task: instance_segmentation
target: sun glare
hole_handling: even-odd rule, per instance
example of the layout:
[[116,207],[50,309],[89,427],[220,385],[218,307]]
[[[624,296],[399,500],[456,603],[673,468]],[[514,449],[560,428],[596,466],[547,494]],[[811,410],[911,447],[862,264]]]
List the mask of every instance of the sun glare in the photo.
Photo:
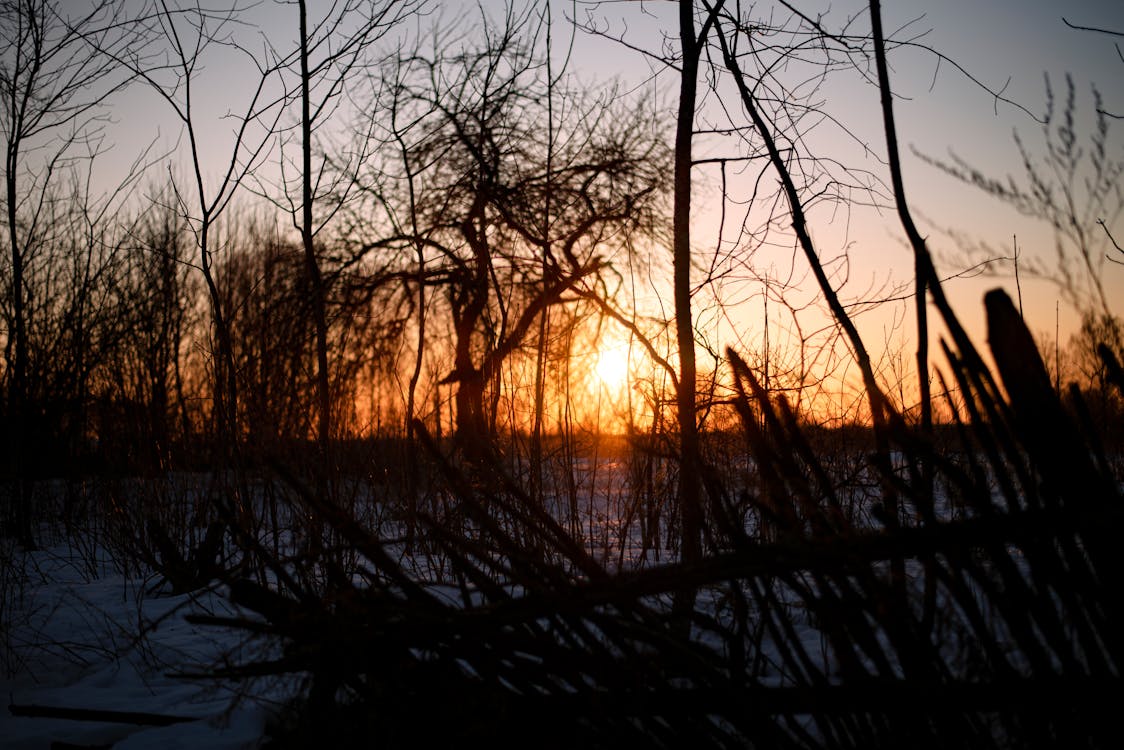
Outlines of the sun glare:
[[595,372],[598,379],[603,386],[614,391],[619,391],[626,388],[629,368],[629,351],[627,345],[623,344],[605,345],[598,353],[595,368]]

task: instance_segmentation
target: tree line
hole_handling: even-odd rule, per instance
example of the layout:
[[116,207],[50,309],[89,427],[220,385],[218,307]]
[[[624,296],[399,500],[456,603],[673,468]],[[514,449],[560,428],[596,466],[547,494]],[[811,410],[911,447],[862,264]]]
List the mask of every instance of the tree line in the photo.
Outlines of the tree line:
[[[526,458],[533,495],[541,492],[545,436],[572,431],[583,400],[572,392],[576,350],[594,347],[606,328],[622,331],[646,363],[642,381],[628,390],[627,426],[636,434],[649,429],[680,462],[686,540],[700,539],[700,431],[719,425],[731,391],[716,374],[726,359],[717,346],[700,373],[695,351],[710,345],[697,323],[723,303],[704,294],[734,265],[752,267],[755,246],[789,242],[806,262],[818,309],[835,321],[824,338],[805,334],[782,285],[763,274],[764,315],[790,316],[797,353],[743,352],[769,390],[800,400],[855,364],[860,394],[842,411],[851,421],[879,423],[898,384],[900,404],[931,425],[929,355],[919,349],[910,384],[870,351],[851,319],[856,300],[842,297],[846,279],[805,230],[809,218],[860,199],[887,206],[900,187],[829,158],[800,153],[816,91],[786,94],[778,63],[800,64],[824,77],[845,65],[872,68],[873,35],[830,32],[798,11],[770,24],[752,23],[724,3],[679,5],[677,46],[641,50],[655,67],[677,78],[677,107],[656,104],[659,97],[577,80],[566,60],[576,26],[560,24],[549,2],[439,21],[430,2],[340,2],[321,15],[298,2],[263,36],[243,33],[255,8],[96,1],[79,13],[51,0],[23,0],[3,5],[2,110],[6,163],[2,386],[7,478],[15,480],[107,468],[129,472],[248,461],[298,444],[314,447],[325,467],[333,442],[372,436],[447,438],[472,462],[513,450]],[[725,180],[731,169],[770,169],[776,178],[758,179],[743,219],[723,218],[714,252],[691,235],[692,187],[702,170],[720,170],[722,208],[742,202]],[[157,140],[122,163],[108,121],[125,96],[139,96],[181,130],[173,147]],[[250,77],[234,108],[216,121],[200,113],[214,92],[204,70],[233,61]],[[916,340],[928,342],[927,301],[944,305],[928,250],[917,249]],[[670,281],[670,301],[661,314],[648,314],[636,305],[637,277]],[[726,127],[704,128],[698,111],[716,102],[736,110]],[[734,143],[716,157],[698,158],[691,146],[713,136]],[[623,32],[590,20],[582,31],[636,46]],[[1117,183],[1114,162],[1102,156],[1098,197]],[[107,186],[107,161],[123,174]]]

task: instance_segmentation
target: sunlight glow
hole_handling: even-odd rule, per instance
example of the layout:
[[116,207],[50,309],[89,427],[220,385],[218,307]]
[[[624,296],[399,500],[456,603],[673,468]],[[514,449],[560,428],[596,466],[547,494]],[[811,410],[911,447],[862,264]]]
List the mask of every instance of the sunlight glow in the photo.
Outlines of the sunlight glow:
[[614,392],[621,392],[626,389],[629,370],[629,350],[627,344],[615,343],[603,347],[598,353],[595,368],[596,376],[604,387]]

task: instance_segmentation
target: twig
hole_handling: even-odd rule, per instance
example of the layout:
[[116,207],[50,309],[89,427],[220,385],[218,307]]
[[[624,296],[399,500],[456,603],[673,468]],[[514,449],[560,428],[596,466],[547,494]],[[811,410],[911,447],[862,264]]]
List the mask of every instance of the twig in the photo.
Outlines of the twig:
[[109,722],[154,726],[166,726],[199,720],[204,717],[190,717],[142,712],[126,712],[109,710],[48,706],[32,704],[10,704],[8,709],[11,716],[29,718],[50,718],[67,720]]

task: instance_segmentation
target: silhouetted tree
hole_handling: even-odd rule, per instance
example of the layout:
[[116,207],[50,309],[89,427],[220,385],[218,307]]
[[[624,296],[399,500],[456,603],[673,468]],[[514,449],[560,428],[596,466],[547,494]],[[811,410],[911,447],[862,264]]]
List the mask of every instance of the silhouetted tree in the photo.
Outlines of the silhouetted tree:
[[[320,169],[313,169],[313,157],[317,150],[313,134],[324,128],[338,111],[347,85],[374,61],[375,45],[402,21],[423,9],[425,0],[350,0],[332,5],[323,16],[316,7],[311,18],[306,0],[298,0],[298,44],[295,53],[272,51],[276,59],[292,61],[293,77],[288,95],[298,108],[299,162],[292,165],[287,152],[288,134],[282,131],[279,142],[284,198],[270,197],[288,213],[300,237],[311,317],[315,332],[317,421],[315,431],[322,457],[326,461],[329,442],[333,436],[332,417],[332,379],[329,369],[329,302],[332,274],[325,270],[317,246],[318,238],[347,198],[355,173],[366,160],[369,144],[340,160],[338,152],[331,155],[334,169],[328,170],[329,158],[322,159]],[[295,174],[288,172],[287,166],[296,166]]]
[[[401,263],[398,253],[424,247],[428,257],[412,264],[414,282],[442,287],[453,333],[452,370],[443,380],[455,386],[457,442],[467,453],[482,456],[490,442],[496,413],[485,394],[495,394],[504,361],[532,341],[543,310],[566,302],[578,289],[594,287],[612,252],[627,246],[627,238],[658,231],[664,155],[654,116],[645,109],[559,91],[557,97],[568,97],[566,138],[550,146],[544,121],[547,85],[541,58],[531,44],[533,31],[528,17],[508,15],[497,27],[485,22],[485,47],[456,54],[412,55],[404,62],[411,74],[395,72],[399,113],[395,121],[410,126],[397,133],[403,142],[404,168],[381,167],[379,174],[366,176],[362,188],[388,209],[390,231],[362,247],[363,252],[378,251],[391,267]],[[553,204],[549,226],[543,226],[544,204]],[[550,149],[554,155],[548,172],[543,158]],[[453,45],[442,38],[433,44],[439,49]]]
[[[100,241],[119,191],[100,197],[81,190],[82,168],[104,149],[102,130],[110,98],[130,82],[131,74],[116,63],[114,56],[130,49],[138,59],[149,59],[147,28],[133,17],[125,4],[103,0],[74,11],[53,0],[19,0],[0,5],[0,121],[5,157],[5,254],[3,307],[7,331],[4,348],[7,475],[17,478],[17,487],[6,509],[11,525],[5,527],[27,544],[32,542],[28,503],[20,478],[30,463],[28,436],[42,430],[35,423],[42,409],[31,402],[33,385],[32,338],[37,327],[51,324],[33,319],[40,312],[47,314],[56,302],[42,285],[51,283],[52,268],[44,263],[47,253],[61,243],[78,242],[91,265],[74,269],[80,273],[69,313],[77,327],[78,349],[69,348],[81,361],[88,332],[83,326],[89,308],[85,296],[98,262],[90,254],[101,250],[86,243]],[[78,235],[61,239],[52,222],[77,212],[85,224]],[[71,373],[84,388],[87,362],[75,361],[78,370]],[[128,186],[135,172],[122,183]]]
[[[236,448],[238,415],[238,385],[228,318],[232,312],[224,308],[214,272],[218,222],[228,210],[249,176],[264,165],[285,109],[286,93],[280,76],[294,58],[280,59],[265,53],[256,53],[239,44],[236,34],[246,8],[238,3],[217,11],[197,4],[184,6],[162,2],[152,11],[151,24],[162,55],[157,63],[131,49],[111,51],[113,58],[122,69],[143,80],[154,94],[165,103],[183,131],[187,178],[181,179],[171,173],[171,203],[188,228],[196,247],[197,265],[202,276],[210,306],[215,341],[211,416],[219,452],[229,455]],[[230,115],[233,125],[224,142],[218,148],[203,139],[206,126],[199,113],[201,80],[199,74],[210,53],[230,52],[256,74],[237,115]],[[222,165],[218,179],[211,179],[207,163],[216,157]]]
[[136,469],[166,468],[184,458],[184,451],[192,446],[201,420],[189,403],[198,396],[191,381],[190,362],[187,351],[198,322],[199,287],[190,259],[189,237],[184,222],[162,197],[157,196],[130,230],[123,243],[125,253],[113,284],[110,305],[118,333],[111,353],[97,373],[99,411],[95,428],[100,456],[111,462],[132,453]]

